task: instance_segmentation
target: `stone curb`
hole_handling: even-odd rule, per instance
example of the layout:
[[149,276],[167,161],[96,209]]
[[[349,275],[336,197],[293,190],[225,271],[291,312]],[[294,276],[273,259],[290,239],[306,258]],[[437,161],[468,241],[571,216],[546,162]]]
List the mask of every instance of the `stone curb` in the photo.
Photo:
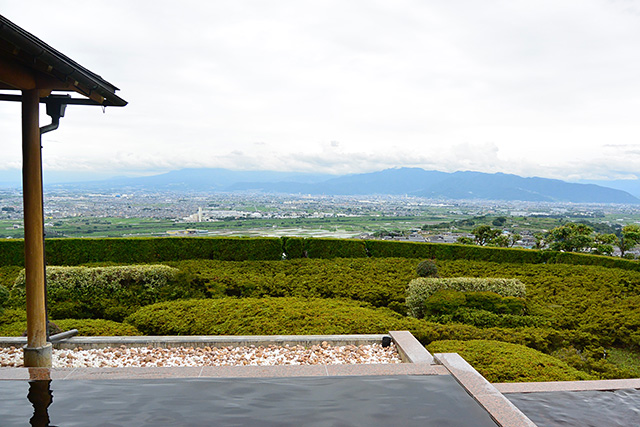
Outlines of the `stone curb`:
[[[352,345],[361,345],[381,343],[383,338],[390,335],[382,334],[357,335],[279,335],[257,336],[126,336],[104,337],[75,337],[66,339],[53,344],[54,349],[73,349],[79,347],[86,349],[94,349],[108,347],[116,347],[122,345],[134,347],[145,347],[149,346],[162,348],[179,347],[218,347],[237,346],[302,345],[307,347],[320,344],[325,341],[333,346]],[[26,337],[0,337],[0,347],[21,347],[27,344]]]
[[593,380],[585,381],[569,381],[547,382],[519,383],[494,383],[495,388],[502,393],[526,393],[545,392],[566,391],[570,392],[579,391],[609,391],[627,389],[640,389],[640,378],[634,379]]
[[436,363],[433,357],[417,339],[408,331],[390,331],[389,334],[396,345],[396,347],[401,359],[405,363],[417,363],[434,364]]
[[491,384],[457,353],[441,353],[435,354],[435,358],[445,366],[451,374],[467,391],[491,416],[498,425],[502,427],[535,427],[536,425],[512,403],[506,398]]

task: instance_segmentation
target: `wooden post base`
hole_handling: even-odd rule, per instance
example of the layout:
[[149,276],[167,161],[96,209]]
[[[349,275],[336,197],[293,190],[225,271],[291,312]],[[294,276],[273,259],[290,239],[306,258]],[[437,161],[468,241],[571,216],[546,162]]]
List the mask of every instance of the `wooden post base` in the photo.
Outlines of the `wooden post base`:
[[26,346],[23,348],[24,352],[24,367],[52,367],[52,344],[48,342],[45,346],[41,347],[30,347]]

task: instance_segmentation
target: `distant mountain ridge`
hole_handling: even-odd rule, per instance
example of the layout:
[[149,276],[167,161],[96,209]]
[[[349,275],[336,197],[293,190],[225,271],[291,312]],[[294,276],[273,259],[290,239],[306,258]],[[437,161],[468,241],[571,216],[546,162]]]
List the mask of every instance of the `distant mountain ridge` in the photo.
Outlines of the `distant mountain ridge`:
[[526,178],[511,174],[462,171],[451,173],[424,170],[420,168],[397,168],[368,173],[338,176],[321,174],[263,171],[235,171],[219,168],[180,169],[159,175],[134,178],[124,178],[72,184],[61,184],[50,187],[72,187],[92,189],[116,189],[121,192],[130,189],[157,191],[172,190],[190,192],[232,192],[249,191],[271,193],[330,195],[372,195],[376,194],[407,195],[441,199],[463,199],[552,202],[640,204],[640,199],[625,191],[592,184],[569,183],[559,180],[534,177]]

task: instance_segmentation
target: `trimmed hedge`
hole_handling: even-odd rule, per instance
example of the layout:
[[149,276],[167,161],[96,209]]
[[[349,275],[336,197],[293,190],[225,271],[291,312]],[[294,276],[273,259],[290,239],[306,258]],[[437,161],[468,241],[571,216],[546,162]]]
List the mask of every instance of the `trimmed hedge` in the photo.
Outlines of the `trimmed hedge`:
[[530,348],[520,345],[488,340],[473,340],[467,341],[447,340],[433,342],[426,348],[433,353],[458,353],[482,375],[490,382],[526,382],[559,381],[591,380],[595,377],[571,367],[565,362]]
[[305,249],[308,258],[359,258],[366,257],[367,255],[364,241],[360,240],[323,238],[310,238],[305,240]]
[[372,257],[434,258],[438,260],[457,260],[461,259],[502,263],[543,264],[563,264],[600,266],[610,268],[618,268],[627,270],[640,271],[640,262],[614,257],[601,256],[589,254],[574,253],[516,248],[503,248],[468,245],[431,243],[366,240],[367,253]]
[[138,336],[143,334],[130,324],[101,319],[61,319],[59,320],[54,320],[57,326],[64,331],[66,331],[77,328],[79,336]]
[[[515,248],[501,248],[467,245],[369,240],[300,238],[292,237],[277,238],[189,237],[159,237],[155,238],[46,239],[46,260],[53,265],[76,265],[95,262],[134,263],[150,263],[191,259],[247,260],[281,260],[283,252],[290,259],[307,257],[311,258],[360,257],[395,257],[421,259],[455,260],[460,259],[503,263],[591,265],[640,271],[640,262],[619,258],[577,253],[568,253]],[[0,239],[0,266],[24,266],[24,242],[20,239]]]
[[388,309],[374,309],[356,301],[310,298],[224,298],[203,300],[184,300],[160,303],[144,307],[129,316],[126,321],[147,335],[281,335],[334,334],[363,334],[386,333],[390,330],[406,329],[413,326],[413,330],[422,326],[420,321],[403,317]]
[[[122,323],[101,319],[64,319],[53,321],[61,331],[66,331],[77,328],[79,336],[137,336],[142,334],[135,327],[129,324]],[[14,337],[18,337],[23,335],[27,328],[27,321],[19,321],[14,323],[0,324],[0,336]]]
[[24,259],[25,255],[24,250],[24,239],[0,239],[0,266],[24,266]]
[[235,262],[211,260],[192,260],[168,263],[184,272],[205,288],[210,296],[259,297],[301,297],[348,298],[367,302],[375,306],[389,306],[403,313],[404,307],[406,285],[415,275],[416,260],[397,258],[374,259],[368,258],[334,258],[332,259],[295,259],[284,261],[249,261]]
[[505,264],[460,260],[439,263],[441,273],[446,276],[505,277],[516,278],[525,283],[527,291],[527,313],[533,316],[547,317],[558,330],[576,330],[598,336],[601,346],[640,349],[640,272],[596,266],[568,265],[564,264],[538,265]]
[[306,257],[305,246],[305,239],[298,237],[282,237],[283,247],[283,252],[286,256],[287,259],[291,259],[302,258]]
[[496,293],[492,292],[462,292],[449,289],[445,289],[437,291],[427,298],[424,305],[424,312],[425,316],[456,315],[461,309],[500,315],[511,315],[522,316],[525,312],[525,299],[516,297],[503,297]]
[[410,315],[417,318],[424,318],[425,304],[427,300],[431,295],[440,290],[449,289],[463,292],[468,291],[476,292],[481,291],[490,291],[505,297],[510,296],[523,298],[526,292],[525,285],[520,281],[516,279],[490,278],[461,277],[449,278],[430,278],[420,277],[412,280],[409,284],[407,292],[406,304]]
[[[282,256],[282,241],[278,238],[265,238],[171,237],[165,238],[119,238],[47,239],[45,247],[47,262],[52,265],[66,265],[70,266],[95,262],[134,263],[150,263],[191,259],[252,260],[280,260]],[[0,240],[0,265],[24,265],[24,241],[13,240]]]
[[[91,267],[47,267],[47,294],[49,314],[54,318],[101,318],[120,321],[138,307],[160,301],[176,299],[186,297],[203,296],[196,293],[192,287],[178,281],[181,276],[179,270],[163,265],[136,265],[132,266]],[[24,302],[25,294],[25,275],[23,270],[18,277],[11,292],[16,301]]]
[[404,242],[373,240],[366,240],[367,252],[373,257],[397,257],[431,259],[443,260],[458,259],[504,262],[535,263],[545,262],[541,251],[516,248],[500,248],[469,245],[408,242]]

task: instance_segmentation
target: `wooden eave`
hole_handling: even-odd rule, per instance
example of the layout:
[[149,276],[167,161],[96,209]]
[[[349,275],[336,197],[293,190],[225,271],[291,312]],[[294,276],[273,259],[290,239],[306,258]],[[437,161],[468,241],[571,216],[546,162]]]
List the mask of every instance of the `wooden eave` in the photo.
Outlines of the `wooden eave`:
[[51,47],[31,34],[25,31],[0,15],[0,89],[15,90],[21,90],[38,89],[42,91],[42,96],[46,96],[52,91],[71,91],[76,92],[92,100],[97,104],[107,106],[123,106],[128,103],[114,93],[118,88]]

